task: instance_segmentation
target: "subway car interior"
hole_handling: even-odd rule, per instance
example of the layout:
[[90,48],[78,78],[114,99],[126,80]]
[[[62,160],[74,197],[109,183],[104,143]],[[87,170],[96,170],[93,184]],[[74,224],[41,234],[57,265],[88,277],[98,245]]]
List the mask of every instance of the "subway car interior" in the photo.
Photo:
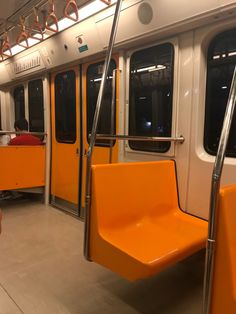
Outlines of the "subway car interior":
[[201,314],[236,314],[236,116],[234,112],[236,97],[236,1],[228,0],[189,1],[183,0],[13,0],[0,2],[0,231],[0,314]]

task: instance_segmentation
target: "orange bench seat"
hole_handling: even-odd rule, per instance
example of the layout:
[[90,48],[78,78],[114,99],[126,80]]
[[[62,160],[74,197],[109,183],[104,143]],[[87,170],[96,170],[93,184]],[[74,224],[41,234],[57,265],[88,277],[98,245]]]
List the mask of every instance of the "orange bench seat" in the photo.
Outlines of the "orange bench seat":
[[175,170],[175,165],[173,161],[160,161],[156,162],[127,163],[107,165],[92,165],[92,190],[90,232],[90,259],[106,267],[130,280],[134,280],[150,276],[179,261],[205,247],[207,235],[207,222],[184,213],[179,209]]
[[45,185],[45,148],[44,144],[39,146],[0,146],[0,190],[9,190],[27,188],[36,187],[40,187]]

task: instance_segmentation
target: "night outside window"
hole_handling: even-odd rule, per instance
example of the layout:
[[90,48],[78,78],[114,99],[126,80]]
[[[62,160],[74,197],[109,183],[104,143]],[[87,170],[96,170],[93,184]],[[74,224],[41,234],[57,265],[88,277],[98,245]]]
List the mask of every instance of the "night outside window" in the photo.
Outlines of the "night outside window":
[[29,110],[29,130],[32,132],[44,132],[44,111],[43,90],[43,84],[41,79],[37,79],[29,82],[28,87]]
[[18,120],[25,118],[25,103],[24,90],[24,86],[22,85],[16,87],[13,92],[14,103],[15,113],[15,121]]
[[55,110],[56,132],[56,141],[63,143],[68,143],[68,144],[76,142],[76,77],[74,71],[67,71],[69,72],[64,72],[56,75],[55,80]]
[[[100,86],[102,76],[103,72],[103,66],[104,62],[99,62],[101,63],[92,64],[88,67],[86,75],[86,82],[87,105],[87,141],[90,142],[88,137],[91,132],[94,115]],[[108,72],[108,74],[105,86],[103,100],[101,105],[101,109],[100,116],[98,124],[97,134],[111,134],[111,114],[112,92],[112,86],[113,70],[116,69],[116,64],[114,60],[111,60]],[[110,146],[110,140],[96,140],[96,146]],[[114,132],[116,132],[115,124],[116,118],[116,114],[114,116]],[[116,108],[114,108],[115,112],[116,112]],[[114,146],[115,141],[113,141]]]
[[[234,69],[236,62],[236,29],[219,34],[215,37],[210,44],[208,51],[207,77],[206,98],[205,113],[204,144],[205,150],[212,155],[216,155],[225,112]],[[234,114],[226,152],[226,156],[236,157],[236,115]]]
[[[174,50],[172,44],[168,43],[134,52],[131,57],[130,62],[129,105],[129,135],[134,136],[167,137],[171,136],[172,118],[173,77]],[[170,146],[170,142],[155,142],[133,141],[129,141],[129,146],[135,150],[157,152],[163,153],[169,150]]]

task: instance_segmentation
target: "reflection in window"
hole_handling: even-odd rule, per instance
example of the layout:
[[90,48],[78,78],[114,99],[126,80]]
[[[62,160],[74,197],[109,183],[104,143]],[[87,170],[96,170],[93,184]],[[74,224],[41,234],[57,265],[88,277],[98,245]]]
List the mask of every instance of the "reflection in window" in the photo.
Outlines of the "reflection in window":
[[58,74],[57,74],[55,78],[55,110],[56,132],[56,138],[58,142],[69,143],[74,143],[76,140],[76,79],[74,71],[70,71]]
[[[129,101],[129,135],[138,136],[153,136],[164,137],[171,136],[172,108],[173,71],[173,64],[174,52],[172,44],[164,44],[135,52],[131,57],[130,64],[130,78]],[[170,146],[170,142],[153,142],[129,141],[129,144],[132,149],[138,150],[160,152],[167,152]]]
[[14,102],[15,116],[15,120],[19,120],[25,118],[25,105],[24,90],[24,86],[22,85],[16,87],[13,92]]
[[44,132],[44,112],[43,91],[43,84],[41,79],[37,79],[29,82],[28,87],[29,110],[29,130],[32,132]]
[[[88,137],[91,132],[95,110],[102,76],[103,72],[103,62],[94,64],[90,65],[87,70],[86,90],[87,98],[87,139],[89,143]],[[112,85],[113,71],[116,67],[115,61],[111,60],[109,68],[108,75],[105,86],[103,100],[101,106],[100,116],[98,124],[97,134],[111,134],[111,114],[112,92]],[[111,141],[107,140],[97,140],[96,143],[97,146],[109,146]],[[114,127],[115,125],[116,118],[114,115]],[[115,142],[113,140],[113,145]],[[115,126],[114,131],[115,133]]]
[[[216,155],[224,117],[234,68],[236,61],[236,29],[234,29],[223,33],[215,37],[211,43],[208,50],[207,86],[206,91],[205,123],[204,134],[204,147],[209,154]],[[234,114],[233,120],[226,153],[227,156],[236,156],[236,139],[235,135],[236,131],[236,115]]]

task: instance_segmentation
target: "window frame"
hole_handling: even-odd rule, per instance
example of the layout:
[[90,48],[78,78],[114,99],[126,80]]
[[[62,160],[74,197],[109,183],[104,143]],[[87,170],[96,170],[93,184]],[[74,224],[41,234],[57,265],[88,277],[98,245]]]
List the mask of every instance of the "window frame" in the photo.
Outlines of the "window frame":
[[[105,60],[102,60],[89,64],[87,68],[86,69],[85,76],[86,74],[86,81],[85,79],[86,85],[85,87],[86,91],[86,108],[85,117],[86,121],[85,126],[86,124],[86,131],[85,129],[86,135],[86,139],[88,146],[89,144],[89,140],[88,135],[89,137],[88,130],[89,132],[88,121],[88,100],[87,85],[88,79],[87,72],[88,74],[88,69],[93,66],[102,64],[102,62],[104,66]],[[97,139],[95,143],[95,146],[98,147],[109,148],[110,146],[110,140]],[[114,107],[114,132],[116,135],[117,129],[117,104],[115,100]],[[115,69],[117,69],[118,65],[116,58],[112,57],[111,56],[111,60],[115,65]],[[117,99],[117,86],[115,86],[115,99]],[[112,147],[114,147],[116,143],[116,140],[113,140],[112,143]],[[112,102],[112,90],[111,92],[111,104]],[[115,73],[117,79],[117,74],[115,71]],[[111,65],[111,61],[110,63],[109,66]],[[96,112],[96,108],[95,106],[95,110]]]
[[[209,83],[209,70],[210,70],[215,67],[214,63],[216,63],[218,68],[225,65],[228,66],[236,63],[232,61],[236,61],[236,57],[233,57],[231,63],[230,61],[222,60],[221,64],[216,62],[218,61],[211,60],[209,59],[210,51],[211,48],[211,52],[214,46],[217,42],[217,38],[219,39],[224,38],[224,34],[228,32],[232,32],[234,29],[236,34],[236,27],[231,26],[233,27],[230,28],[222,29],[215,32],[208,42],[205,52],[206,64],[205,90],[204,109],[203,133],[202,143],[204,151],[209,155],[215,157],[217,153],[217,147],[215,151],[214,151],[208,146],[212,146],[212,142],[210,145],[210,136],[208,132],[208,134],[206,134],[207,130],[209,132],[210,128],[210,126],[206,124],[209,119],[210,111],[213,110],[209,103],[207,103],[210,94]],[[228,154],[226,149],[226,157],[235,159],[236,157],[236,148],[234,153],[229,152]],[[235,122],[236,120],[236,112],[234,113],[235,117]],[[228,97],[226,100],[226,104],[228,102],[227,101]],[[223,116],[222,119],[224,118]]]
[[30,127],[30,83],[37,81],[41,81],[42,89],[42,103],[43,121],[43,130],[39,131],[35,131],[38,132],[45,132],[45,112],[44,107],[45,109],[44,96],[44,85],[43,78],[39,77],[41,78],[38,78],[32,79],[27,82],[27,99],[28,117],[29,129],[31,132]]
[[[171,129],[171,133],[170,137],[176,137],[176,128],[177,100],[177,96],[178,92],[176,86],[177,79],[178,75],[178,60],[179,56],[178,37],[174,37],[164,40],[158,41],[151,44],[142,46],[142,48],[139,47],[128,51],[126,55],[126,65],[127,63],[126,72],[126,99],[127,99],[126,103],[125,114],[125,134],[128,135],[129,133],[129,105],[130,101],[129,97],[130,93],[130,63],[132,55],[136,52],[149,48],[165,44],[171,44],[173,47],[173,72],[172,91],[173,95],[172,100],[172,110]],[[175,151],[176,151],[174,142],[170,142],[170,147],[166,152],[137,150],[131,148],[128,140],[125,141],[125,153],[133,155],[131,156],[138,155],[136,156],[143,155],[147,155],[173,157],[175,156]]]

